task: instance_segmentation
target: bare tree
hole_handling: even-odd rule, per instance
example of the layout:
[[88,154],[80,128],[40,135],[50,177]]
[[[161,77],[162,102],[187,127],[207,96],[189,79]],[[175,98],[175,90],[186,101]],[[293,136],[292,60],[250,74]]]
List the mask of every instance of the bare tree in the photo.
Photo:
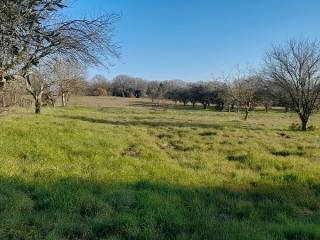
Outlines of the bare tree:
[[111,82],[107,80],[107,78],[102,75],[96,75],[88,82],[87,95],[92,96],[105,96],[112,95],[112,87]]
[[227,83],[227,97],[230,103],[230,106],[232,106],[228,108],[232,109],[230,108],[234,109],[236,106],[236,112],[239,112],[240,108],[240,98],[241,94],[240,85],[239,85],[236,83],[242,81],[239,79],[235,79],[237,80],[229,81]]
[[84,82],[85,75],[85,71],[84,67],[76,62],[61,59],[61,60],[56,61],[53,65],[51,74],[51,78],[53,78],[56,85],[59,96],[61,96],[61,103],[63,107],[66,106],[71,94],[76,94],[82,91],[85,87],[85,80]]
[[257,76],[251,76],[247,78],[241,80],[237,83],[239,88],[240,94],[239,103],[240,101],[240,106],[244,108],[245,115],[244,120],[247,120],[248,118],[249,112],[255,107],[256,101],[256,97],[255,93],[256,89],[256,80]]
[[258,87],[255,93],[255,96],[259,104],[264,106],[265,110],[265,112],[269,112],[269,111],[273,104],[273,99],[271,94],[269,90],[265,87]]
[[0,9],[0,36],[2,37],[0,45],[0,54],[2,62],[0,65],[0,78],[4,82],[8,79],[15,79],[17,74],[24,78],[27,89],[34,97],[36,109],[35,113],[40,113],[41,99],[42,91],[38,91],[38,86],[33,86],[31,79],[31,75],[37,70],[39,64],[51,64],[52,59],[57,58],[67,58],[79,63],[87,65],[106,65],[105,63],[110,61],[110,58],[118,57],[118,47],[113,41],[113,24],[117,17],[115,14],[105,15],[95,19],[78,19],[62,21],[56,18],[57,14],[61,9],[66,7],[63,0],[41,0],[35,1],[27,0],[21,1],[9,0],[5,0]]
[[48,66],[44,65],[43,66],[39,66],[38,68],[33,70],[27,77],[28,83],[26,86],[27,91],[31,94],[35,101],[35,114],[39,114],[41,110],[41,108],[43,93],[49,93],[51,88],[55,83],[51,75],[50,69]]
[[291,105],[294,111],[298,114],[301,121],[301,128],[303,131],[307,130],[308,121],[312,113],[316,110],[319,105],[320,83],[320,42],[317,40],[312,40],[304,39],[298,40],[294,39],[289,41],[285,45],[279,46],[274,46],[267,54],[265,60],[266,69],[265,70],[269,79],[283,89],[287,94],[291,101]]
[[161,82],[155,81],[150,81],[148,82],[147,91],[147,95],[152,98],[152,102],[154,102],[154,100],[159,98],[163,96],[163,84]]
[[24,97],[27,93],[26,92],[25,86],[23,81],[19,80],[21,81],[11,81],[4,85],[0,88],[0,93],[2,105],[3,107],[19,105],[19,106],[23,106],[25,104],[24,101],[25,100]]
[[232,82],[228,84],[228,92],[229,98],[233,103],[237,105],[237,110],[238,112],[241,107],[244,111],[244,120],[247,120],[250,112],[254,107],[256,103],[256,97],[255,93],[257,88],[257,82],[259,78],[259,76],[255,74],[250,73],[252,74],[240,73],[240,71],[236,78]]

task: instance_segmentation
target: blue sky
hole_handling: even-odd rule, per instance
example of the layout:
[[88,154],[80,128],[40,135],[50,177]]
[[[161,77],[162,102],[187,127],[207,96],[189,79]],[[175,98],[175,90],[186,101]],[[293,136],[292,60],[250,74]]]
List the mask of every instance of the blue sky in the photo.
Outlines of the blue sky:
[[109,80],[120,73],[152,80],[182,79],[188,81],[209,80],[214,76],[231,71],[237,66],[244,69],[248,66],[259,66],[266,50],[274,43],[281,43],[292,37],[299,37],[320,38],[320,1],[316,0],[73,0],[67,14],[73,16],[95,16],[105,12],[114,12],[123,14],[120,20],[116,25],[116,40],[120,42],[122,47],[122,60],[115,62],[115,66],[108,70],[102,69],[90,69],[90,75],[104,74]]

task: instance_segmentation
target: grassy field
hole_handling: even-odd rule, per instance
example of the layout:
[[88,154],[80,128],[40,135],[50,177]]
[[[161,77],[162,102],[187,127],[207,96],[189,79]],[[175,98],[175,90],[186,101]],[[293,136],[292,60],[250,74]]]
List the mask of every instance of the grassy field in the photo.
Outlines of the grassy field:
[[[73,105],[66,108],[44,109],[42,115],[36,116],[29,110],[15,109],[1,115],[0,148],[0,239],[251,239],[285,239],[289,240],[320,239],[320,129],[305,133],[289,130],[290,123],[298,121],[293,113],[269,112],[254,112],[246,123],[238,113],[219,113],[214,111],[170,106],[166,108],[154,107],[146,100],[107,98],[73,98]],[[320,116],[316,115],[312,120],[311,125],[319,126]]]

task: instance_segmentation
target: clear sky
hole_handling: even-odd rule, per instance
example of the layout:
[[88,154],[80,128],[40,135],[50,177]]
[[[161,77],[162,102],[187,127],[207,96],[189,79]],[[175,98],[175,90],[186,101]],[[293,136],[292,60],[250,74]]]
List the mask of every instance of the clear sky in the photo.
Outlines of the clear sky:
[[106,12],[114,12],[122,14],[121,20],[116,24],[116,40],[122,43],[122,60],[115,62],[115,66],[108,70],[102,69],[90,69],[90,76],[97,73],[105,75],[109,80],[120,73],[152,80],[182,79],[187,81],[210,80],[213,75],[219,75],[223,72],[229,72],[237,66],[243,67],[250,66],[259,66],[266,50],[274,43],[281,43],[292,37],[301,37],[320,38],[320,0],[72,0],[72,6],[68,11],[68,15],[77,16],[93,16]]

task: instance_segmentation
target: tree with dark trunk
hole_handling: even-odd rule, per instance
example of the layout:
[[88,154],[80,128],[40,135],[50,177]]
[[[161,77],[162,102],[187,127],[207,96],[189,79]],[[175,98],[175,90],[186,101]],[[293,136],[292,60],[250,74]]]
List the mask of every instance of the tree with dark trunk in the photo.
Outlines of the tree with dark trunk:
[[178,99],[179,101],[183,103],[184,106],[186,106],[190,100],[190,92],[188,87],[185,87],[183,88],[175,90],[177,91]]
[[282,89],[290,100],[292,109],[297,113],[301,121],[301,130],[306,131],[307,129],[309,118],[319,106],[320,86],[320,42],[316,40],[312,41],[307,39],[302,39],[298,40],[294,39],[287,42],[285,45],[273,47],[266,55],[265,60],[265,71],[270,81],[271,81]]
[[41,112],[41,101],[42,93],[40,94],[35,96],[35,114],[40,114]]
[[35,111],[36,115],[41,113],[42,99],[44,92],[50,92],[50,89],[54,84],[50,75],[51,74],[47,67],[43,67],[33,71],[30,75],[29,73],[25,78],[26,83],[27,81],[26,88],[27,90],[33,98],[34,100]]

